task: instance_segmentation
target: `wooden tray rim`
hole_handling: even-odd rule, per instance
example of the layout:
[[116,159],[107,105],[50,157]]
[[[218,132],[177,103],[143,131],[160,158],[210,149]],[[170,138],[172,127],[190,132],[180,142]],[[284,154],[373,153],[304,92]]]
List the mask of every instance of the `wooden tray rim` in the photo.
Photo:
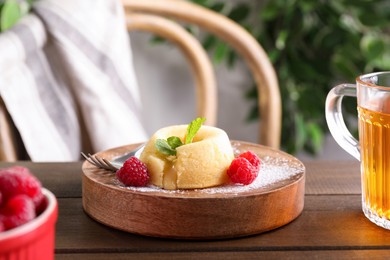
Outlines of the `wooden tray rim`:
[[[116,186],[109,184],[98,182],[86,174],[85,171],[88,167],[96,167],[87,161],[83,161],[82,167],[83,175],[89,179],[109,189],[113,189],[143,196],[148,196],[173,199],[200,200],[221,199],[225,200],[228,199],[254,197],[261,195],[265,195],[288,187],[292,185],[295,185],[299,182],[304,181],[306,172],[305,165],[297,158],[283,151],[275,149],[262,145],[243,141],[231,140],[232,145],[237,144],[247,146],[255,146],[258,148],[281,154],[284,157],[298,164],[300,168],[300,172],[293,175],[288,183],[272,189],[265,189],[268,185],[260,187],[257,189],[252,189],[244,191],[223,193],[224,192],[209,193],[205,192],[197,193],[195,194],[204,194],[205,196],[194,197],[187,193],[197,192],[197,191],[202,189],[189,189],[187,190],[183,189],[175,191],[143,191],[134,189],[130,189],[123,186]],[[134,148],[142,144],[141,142],[136,144],[130,144],[116,147],[95,153],[94,155],[100,155],[103,153],[108,153],[134,146]],[[96,170],[100,171],[109,172],[106,170],[96,168]],[[287,181],[285,180],[281,180],[277,182],[280,183]],[[181,191],[180,193],[176,191]]]

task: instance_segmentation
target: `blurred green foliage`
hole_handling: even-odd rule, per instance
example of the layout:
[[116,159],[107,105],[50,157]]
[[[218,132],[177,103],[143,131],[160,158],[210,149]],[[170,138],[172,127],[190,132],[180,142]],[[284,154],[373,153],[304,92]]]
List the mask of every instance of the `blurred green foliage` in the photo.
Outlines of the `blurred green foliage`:
[[28,13],[31,7],[33,0],[0,0],[0,32],[2,32],[10,28],[19,21],[22,17]]
[[[276,70],[278,76],[282,98],[283,111],[282,128],[282,148],[290,153],[295,153],[303,150],[312,154],[319,152],[322,146],[324,137],[328,130],[325,119],[324,111],[326,95],[334,85],[343,82],[354,82],[356,76],[364,73],[382,70],[390,70],[390,1],[348,0],[332,0],[328,1],[308,0],[223,1],[211,0],[192,0],[192,1],[223,14],[240,24],[254,36],[268,54]],[[236,53],[221,41],[212,36],[208,35],[203,38],[203,44],[210,53],[215,63],[226,62],[232,67],[236,58]],[[246,98],[252,101],[253,106],[248,113],[248,120],[258,120],[256,101],[258,97],[254,85],[250,92],[245,94]],[[353,118],[356,114],[356,100],[350,99],[345,101],[345,117]]]

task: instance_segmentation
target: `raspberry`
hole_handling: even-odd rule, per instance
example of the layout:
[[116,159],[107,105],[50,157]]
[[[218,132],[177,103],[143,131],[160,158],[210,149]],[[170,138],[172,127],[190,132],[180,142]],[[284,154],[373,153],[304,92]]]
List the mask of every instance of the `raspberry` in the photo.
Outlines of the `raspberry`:
[[227,173],[230,178],[232,182],[247,185],[253,182],[257,176],[258,172],[258,171],[246,158],[240,157],[236,157],[232,162],[230,166],[227,171]]
[[125,185],[128,186],[136,186],[140,187],[142,186],[146,186],[149,180],[149,174],[146,165],[136,157],[133,156],[128,159],[124,164],[116,173],[117,178]]
[[239,155],[238,157],[241,157],[246,158],[258,171],[260,168],[260,164],[261,162],[259,158],[255,153],[251,151],[247,151]]
[[19,166],[16,166],[0,170],[0,190],[2,194],[2,200],[4,204],[11,198],[16,195],[23,194],[28,195],[33,201],[36,208],[41,204],[44,197],[41,191],[41,183],[27,168]]
[[5,230],[5,228],[3,222],[1,214],[0,217],[0,232],[6,231]]
[[31,198],[24,194],[20,194],[13,197],[7,201],[0,211],[0,219],[2,223],[4,229],[7,230],[17,227],[28,222],[36,217],[34,204]]

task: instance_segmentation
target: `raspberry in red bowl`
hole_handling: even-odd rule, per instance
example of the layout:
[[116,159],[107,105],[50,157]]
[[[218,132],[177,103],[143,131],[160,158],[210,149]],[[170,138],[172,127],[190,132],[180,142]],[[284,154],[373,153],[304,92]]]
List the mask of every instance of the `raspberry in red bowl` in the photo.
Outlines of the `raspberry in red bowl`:
[[47,202],[44,210],[37,217],[30,221],[17,227],[10,229],[6,231],[0,232],[0,259],[38,259],[42,260],[49,259],[54,259],[55,226],[56,220],[57,220],[58,210],[57,202],[55,196],[48,190],[42,187],[42,192]]
[[17,259],[54,259],[55,228],[58,212],[58,207],[56,198],[50,191],[42,187],[39,181],[27,168],[19,166],[16,166],[5,169],[0,169],[0,260]]

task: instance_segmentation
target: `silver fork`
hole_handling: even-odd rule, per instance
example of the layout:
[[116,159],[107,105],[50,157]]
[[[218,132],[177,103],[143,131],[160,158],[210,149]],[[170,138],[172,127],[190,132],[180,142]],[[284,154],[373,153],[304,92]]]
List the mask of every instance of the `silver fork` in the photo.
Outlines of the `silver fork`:
[[82,156],[89,162],[97,167],[115,172],[120,168],[121,168],[126,160],[132,156],[138,156],[138,158],[140,154],[144,148],[145,144],[141,145],[135,149],[119,157],[117,157],[112,160],[108,160],[104,158],[99,157],[95,155],[91,155],[89,152],[88,155],[87,155],[82,152],[81,153]]

